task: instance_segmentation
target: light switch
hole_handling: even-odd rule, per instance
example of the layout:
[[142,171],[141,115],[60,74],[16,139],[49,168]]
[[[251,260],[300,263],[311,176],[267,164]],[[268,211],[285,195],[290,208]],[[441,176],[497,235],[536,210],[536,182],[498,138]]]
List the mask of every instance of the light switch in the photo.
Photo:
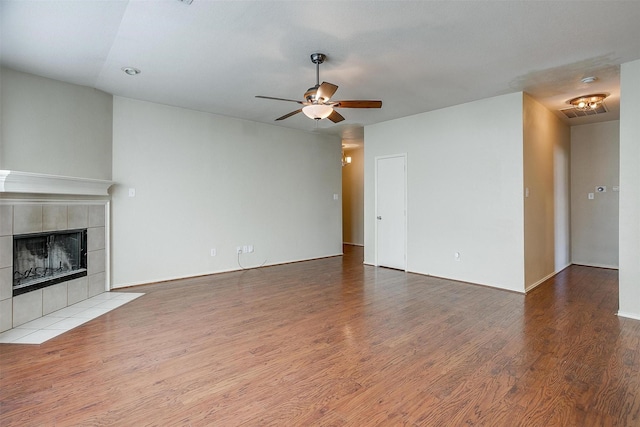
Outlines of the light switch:
[[135,188],[129,188],[128,192],[128,196],[131,197],[135,197],[136,193],[136,192]]
[[594,193],[588,193],[588,198],[589,200],[593,200],[594,198]]
[[336,193],[334,194],[333,195],[333,200],[337,200],[339,199],[339,195]]

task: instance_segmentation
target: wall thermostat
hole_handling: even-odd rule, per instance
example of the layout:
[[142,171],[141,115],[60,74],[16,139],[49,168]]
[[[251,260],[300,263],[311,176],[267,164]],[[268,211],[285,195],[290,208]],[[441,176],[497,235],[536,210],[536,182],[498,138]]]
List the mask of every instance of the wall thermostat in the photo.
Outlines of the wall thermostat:
[[603,193],[601,192],[606,192],[606,186],[597,186],[596,188],[596,192]]

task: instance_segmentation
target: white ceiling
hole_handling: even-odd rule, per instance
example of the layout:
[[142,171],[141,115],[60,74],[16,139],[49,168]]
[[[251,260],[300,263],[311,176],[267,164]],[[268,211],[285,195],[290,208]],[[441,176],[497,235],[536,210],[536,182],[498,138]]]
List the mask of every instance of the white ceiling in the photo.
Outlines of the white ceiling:
[[[640,1],[228,1],[194,0],[190,6],[177,0],[46,0],[40,1],[0,0],[0,60],[5,67],[68,82],[93,87],[112,94],[304,130],[338,133],[347,139],[361,139],[362,126],[516,91],[526,91],[553,111],[567,107],[566,100],[587,93],[603,92],[611,94],[605,103],[611,112],[591,118],[563,119],[571,125],[619,118],[619,64],[640,58]],[[336,125],[325,119],[318,124],[301,114],[276,123],[273,119],[298,108],[298,104],[254,98],[262,95],[301,100],[306,89],[315,84],[315,68],[308,56],[315,51],[325,53],[329,59],[320,67],[320,80],[340,85],[334,99],[382,99],[382,110],[340,109],[346,120]],[[120,71],[125,65],[141,69],[141,75],[131,77]],[[598,76],[597,82],[587,85],[580,81],[584,76]]]

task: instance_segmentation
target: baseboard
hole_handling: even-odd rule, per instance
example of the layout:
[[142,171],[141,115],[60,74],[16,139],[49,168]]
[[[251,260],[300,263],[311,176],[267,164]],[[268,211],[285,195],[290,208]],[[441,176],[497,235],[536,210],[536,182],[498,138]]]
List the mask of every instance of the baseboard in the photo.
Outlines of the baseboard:
[[617,315],[620,317],[628,318],[636,320],[640,320],[640,315],[626,312],[618,311]]
[[206,272],[194,274],[183,276],[176,276],[154,279],[143,281],[130,282],[126,283],[118,284],[113,284],[110,290],[120,290],[126,288],[155,284],[187,279],[191,279],[213,275],[239,271],[240,269],[232,268],[234,269],[219,270],[210,272]]
[[553,277],[567,268],[573,264],[567,264],[559,270],[548,275],[534,283],[530,285],[525,288],[525,294],[529,292],[546,281]]
[[315,260],[335,257],[344,255],[341,253],[336,253],[336,254],[317,257],[271,263],[265,263],[260,265],[227,269],[208,272],[204,272],[183,276],[161,278],[144,281],[119,284],[113,284],[110,290],[113,290],[162,283],[186,279],[190,279],[221,274],[225,273],[256,269],[259,268],[269,267]]
[[579,262],[572,262],[573,265],[583,266],[590,267],[598,268],[613,269],[618,270],[619,266],[604,264],[585,263]]

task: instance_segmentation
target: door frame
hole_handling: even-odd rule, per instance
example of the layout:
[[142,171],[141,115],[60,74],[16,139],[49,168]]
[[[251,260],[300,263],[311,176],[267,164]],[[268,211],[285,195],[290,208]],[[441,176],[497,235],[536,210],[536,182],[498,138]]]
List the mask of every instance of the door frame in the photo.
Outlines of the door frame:
[[403,179],[404,201],[404,225],[403,229],[404,237],[404,265],[403,270],[407,272],[407,249],[408,211],[407,207],[408,203],[407,191],[408,185],[408,171],[407,152],[398,154],[377,156],[374,159],[374,220],[375,224],[374,241],[374,265],[379,267],[378,254],[378,222],[377,218],[378,214],[378,161],[381,160],[400,157],[404,159],[404,175]]

